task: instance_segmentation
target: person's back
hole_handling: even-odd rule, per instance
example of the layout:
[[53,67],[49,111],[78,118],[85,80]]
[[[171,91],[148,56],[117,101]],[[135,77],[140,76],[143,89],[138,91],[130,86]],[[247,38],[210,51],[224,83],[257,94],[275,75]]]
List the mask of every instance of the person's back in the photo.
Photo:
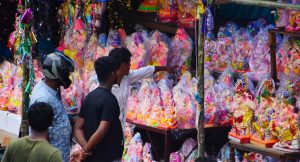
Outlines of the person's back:
[[29,138],[31,137],[24,137],[11,142],[11,143],[6,149],[6,151],[2,160],[2,162],[60,162],[62,161],[61,156],[59,150],[51,146],[48,142],[48,141],[40,139],[41,140],[34,140]]
[[118,61],[111,57],[106,56],[101,58],[97,59],[94,64],[97,76],[100,84],[98,88],[88,94],[83,103],[80,112],[79,117],[76,121],[74,129],[74,135],[79,143],[82,147],[81,153],[76,153],[71,155],[71,159],[78,159],[82,156],[81,161],[83,158],[85,162],[107,162],[120,161],[122,156],[123,150],[123,133],[121,123],[119,119],[120,111],[118,103],[116,97],[112,94],[111,89],[114,84],[119,84],[121,79],[118,76],[116,70],[119,66]]
[[29,109],[27,113],[28,119],[28,123],[31,128],[31,133],[29,136],[18,139],[11,142],[6,149],[3,157],[2,162],[62,162],[61,152],[58,149],[51,146],[47,140],[48,138],[48,127],[52,124],[54,115],[53,108],[49,104],[42,102],[37,102],[32,104]]
[[[118,119],[120,113],[116,98],[110,91],[100,87],[98,87],[86,97],[85,103],[82,108],[81,116],[85,117],[85,121],[84,126],[85,127],[84,134],[86,139],[90,139],[94,132],[98,129],[99,123],[103,120],[109,121],[111,123],[110,128],[105,136],[101,142],[97,146],[94,151],[95,153],[91,155],[90,159],[103,159],[108,158],[108,159],[112,158],[113,159],[121,155],[122,155],[123,148],[122,144],[123,134],[120,120]],[[107,111],[113,111],[115,115],[113,117],[107,114]],[[108,105],[112,105],[110,106],[108,108]],[[109,109],[111,110],[105,110]]]

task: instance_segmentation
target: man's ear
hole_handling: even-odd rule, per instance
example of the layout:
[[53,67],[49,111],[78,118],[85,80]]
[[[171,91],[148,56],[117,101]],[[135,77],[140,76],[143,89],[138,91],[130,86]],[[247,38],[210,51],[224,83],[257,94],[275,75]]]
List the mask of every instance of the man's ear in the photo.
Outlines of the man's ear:
[[121,68],[123,68],[127,65],[124,63],[123,63],[121,64]]

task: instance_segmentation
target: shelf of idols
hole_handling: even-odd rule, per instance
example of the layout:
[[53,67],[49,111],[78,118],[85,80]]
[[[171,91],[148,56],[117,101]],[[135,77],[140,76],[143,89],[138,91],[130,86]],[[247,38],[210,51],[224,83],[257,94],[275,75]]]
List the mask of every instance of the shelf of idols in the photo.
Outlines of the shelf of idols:
[[[134,12],[130,12],[132,13],[128,13],[130,18],[129,22],[130,21],[131,21],[135,24],[138,24],[143,26],[147,28],[155,30],[156,29],[162,32],[173,34],[175,34],[178,28],[179,28],[177,24],[175,23],[164,23],[160,22],[158,17],[157,13],[152,13]],[[185,28],[186,32],[189,34],[192,39],[195,39],[195,29],[193,29]]]
[[270,148],[265,148],[257,145],[251,144],[242,144],[231,140],[230,142],[229,140],[230,148],[230,158],[232,162],[236,161],[235,160],[235,155],[234,151],[235,149],[248,152],[252,152],[259,153],[266,156],[270,156],[276,158],[277,158],[281,161],[279,162],[284,162],[288,159],[294,159],[300,158],[300,153],[298,152],[289,152],[281,151],[276,149]]

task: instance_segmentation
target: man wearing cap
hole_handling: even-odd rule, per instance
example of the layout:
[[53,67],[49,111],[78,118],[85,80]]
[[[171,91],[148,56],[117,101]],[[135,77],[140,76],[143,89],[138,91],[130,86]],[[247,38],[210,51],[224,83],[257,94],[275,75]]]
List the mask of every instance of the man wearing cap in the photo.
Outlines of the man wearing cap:
[[72,84],[71,80],[69,79],[70,75],[74,70],[74,64],[72,60],[68,57],[60,53],[52,53],[47,55],[43,62],[42,68],[42,72],[44,77],[34,88],[31,97],[30,101],[30,105],[31,105],[37,102],[43,102],[47,103],[53,107],[54,115],[53,123],[51,127],[49,127],[49,141],[51,145],[59,149],[61,153],[64,162],[69,162],[70,148],[71,126],[63,104],[61,96],[60,87],[62,86],[66,89]]

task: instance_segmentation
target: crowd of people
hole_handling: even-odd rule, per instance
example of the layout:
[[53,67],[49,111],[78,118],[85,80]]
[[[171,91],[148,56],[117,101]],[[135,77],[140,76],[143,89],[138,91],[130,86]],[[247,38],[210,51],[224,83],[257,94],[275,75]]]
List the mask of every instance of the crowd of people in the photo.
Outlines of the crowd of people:
[[[124,145],[124,139],[123,132],[125,128],[127,104],[129,93],[128,89],[131,84],[152,76],[155,72],[164,71],[170,73],[174,73],[178,67],[158,66],[148,66],[135,70],[130,70],[131,52],[126,48],[116,48],[111,51],[108,56],[99,58],[94,62],[94,66],[99,82],[99,86],[87,95],[83,102],[78,118],[73,129],[72,128],[64,107],[61,96],[60,87],[67,88],[72,84],[70,76],[74,69],[74,63],[70,58],[63,54],[56,52],[47,55],[42,64],[42,72],[44,77],[40,82],[36,84],[32,92],[30,100],[30,107],[28,112],[28,118],[30,129],[29,136],[21,138],[12,142],[7,148],[4,155],[3,162],[16,162],[23,161],[38,162],[42,161],[57,162],[61,161],[66,162],[76,162],[80,161],[91,162],[97,162],[101,161],[106,162],[120,161],[122,156]],[[71,147],[70,140],[73,135],[82,149],[70,154]]]

